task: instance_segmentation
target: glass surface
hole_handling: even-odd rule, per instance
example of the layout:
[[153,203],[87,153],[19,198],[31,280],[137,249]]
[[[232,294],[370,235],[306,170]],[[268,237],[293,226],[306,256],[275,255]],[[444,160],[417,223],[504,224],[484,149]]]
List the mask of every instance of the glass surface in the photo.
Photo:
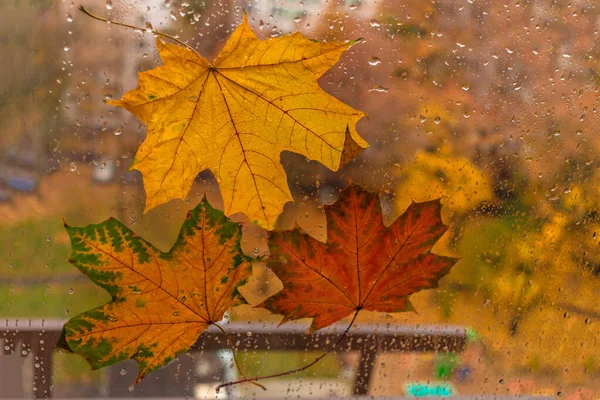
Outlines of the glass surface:
[[[556,396],[569,399],[595,399],[600,393],[600,277],[600,215],[598,110],[600,10],[596,1],[393,0],[253,0],[138,0],[5,0],[0,3],[0,43],[4,56],[0,68],[0,121],[0,325],[6,321],[0,358],[0,397],[92,397],[195,396],[199,398],[254,397],[296,398],[353,395],[357,377],[367,369],[368,396],[516,395]],[[363,362],[359,351],[334,352],[301,373],[263,382],[268,391],[247,383],[216,394],[216,384],[240,377],[230,350],[196,350],[186,353],[130,390],[137,368],[132,360],[92,372],[83,357],[62,352],[35,334],[59,331],[65,320],[110,300],[110,295],[69,264],[70,244],[62,223],[80,227],[115,217],[164,252],[173,245],[186,214],[206,196],[214,207],[224,207],[217,181],[208,170],[199,174],[186,200],[174,200],[144,213],[145,194],[140,172],[127,170],[146,134],[146,126],[125,110],[103,103],[137,87],[138,73],[160,65],[153,34],[96,21],[77,10],[81,4],[100,16],[174,35],[211,61],[246,13],[254,33],[264,39],[300,31],[309,38],[330,41],[362,38],[318,81],[325,91],[366,114],[356,129],[371,145],[338,173],[289,151],[281,155],[295,203],[287,204],[276,229],[291,229],[297,225],[316,238],[326,240],[325,204],[333,204],[349,181],[379,193],[386,223],[391,223],[413,202],[442,198],[444,221],[450,228],[433,252],[462,258],[436,288],[411,296],[415,312],[391,313],[361,312],[355,325],[372,333],[353,339],[364,341]],[[289,332],[283,348],[260,346],[257,338],[240,334],[239,363],[246,376],[270,374],[302,367],[325,350],[314,341],[295,348],[305,330]],[[249,332],[275,330],[281,317],[252,306],[281,289],[281,282],[263,263],[257,263],[243,294],[250,304],[231,309],[222,327],[241,326]],[[412,335],[460,336],[467,346],[430,351],[414,346],[403,351],[387,351],[376,339],[406,329]],[[264,230],[245,224],[242,248],[248,255],[267,255]],[[50,386],[34,377],[42,368]],[[27,329],[36,333],[21,347]]]

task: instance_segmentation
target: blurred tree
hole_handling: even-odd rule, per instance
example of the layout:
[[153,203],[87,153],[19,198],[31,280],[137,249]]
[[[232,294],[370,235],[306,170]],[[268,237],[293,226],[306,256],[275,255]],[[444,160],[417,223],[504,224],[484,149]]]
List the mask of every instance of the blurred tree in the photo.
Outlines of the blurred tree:
[[0,102],[0,118],[3,127],[0,136],[0,172],[19,165],[30,167],[45,167],[44,151],[50,144],[54,122],[57,115],[56,104],[61,92],[60,81],[61,64],[54,61],[58,55],[63,53],[64,32],[58,20],[58,9],[53,0],[24,0],[0,2],[0,37],[6,38],[0,42],[0,50],[5,56],[0,69],[0,89],[4,98],[11,100]]

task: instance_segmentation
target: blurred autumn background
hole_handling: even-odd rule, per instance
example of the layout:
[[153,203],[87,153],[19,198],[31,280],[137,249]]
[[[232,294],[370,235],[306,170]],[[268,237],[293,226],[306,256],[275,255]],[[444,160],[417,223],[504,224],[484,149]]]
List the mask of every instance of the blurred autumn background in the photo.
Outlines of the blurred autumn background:
[[[265,39],[298,30],[312,38],[335,40],[362,38],[320,82],[327,91],[368,114],[357,129],[372,145],[338,174],[294,154],[282,155],[296,203],[288,205],[278,227],[287,229],[297,223],[312,234],[325,240],[323,205],[335,201],[337,190],[351,180],[379,193],[389,223],[412,202],[442,197],[446,222],[452,228],[435,251],[463,257],[437,290],[422,292],[413,298],[417,313],[366,316],[358,322],[397,322],[411,324],[453,324],[470,327],[474,341],[462,360],[433,360],[433,364],[470,365],[470,375],[461,380],[454,373],[440,378],[454,380],[460,393],[519,394],[562,394],[565,398],[590,399],[600,392],[600,253],[600,198],[598,88],[600,81],[600,8],[594,0],[507,0],[407,0],[391,1],[357,0],[156,1],[105,0],[84,2],[92,11],[121,21],[177,35],[211,59],[246,11],[256,34]],[[3,100],[0,105],[0,318],[67,318],[108,300],[107,295],[68,264],[69,244],[62,227],[62,217],[74,226],[100,222],[113,214],[164,251],[172,245],[186,212],[205,194],[217,206],[222,204],[216,182],[210,173],[201,173],[187,201],[175,201],[143,215],[143,190],[139,173],[126,171],[145,134],[145,128],[129,114],[102,102],[137,86],[136,73],[159,64],[152,34],[96,22],[77,11],[80,1],[48,0],[11,0],[0,3],[1,45],[5,58],[0,67]],[[401,381],[411,374],[411,357],[388,359],[386,377],[375,388],[374,394],[403,394],[388,382],[396,375]],[[275,291],[276,281],[257,266],[253,297]],[[63,361],[64,381],[99,379],[77,373],[86,365]],[[246,229],[246,251],[264,253],[257,230]],[[267,313],[241,307],[238,318],[267,318]]]

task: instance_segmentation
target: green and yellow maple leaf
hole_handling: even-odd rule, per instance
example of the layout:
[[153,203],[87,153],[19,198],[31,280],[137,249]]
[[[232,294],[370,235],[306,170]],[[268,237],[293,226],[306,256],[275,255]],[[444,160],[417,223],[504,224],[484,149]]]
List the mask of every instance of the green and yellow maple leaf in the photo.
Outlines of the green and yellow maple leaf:
[[147,138],[139,148],[132,167],[142,172],[146,195],[146,211],[175,198],[185,198],[199,172],[210,169],[219,183],[226,215],[242,212],[261,226],[271,230],[285,203],[293,200],[279,155],[284,151],[290,151],[320,162],[331,170],[338,170],[342,164],[368,145],[356,132],[355,124],[364,115],[322,90],[316,81],[338,61],[341,55],[356,42],[320,42],[309,40],[300,33],[264,40],[258,39],[251,29],[245,16],[212,64],[189,48],[157,41],[157,48],[165,65],[139,74],[139,87],[109,104],[126,108],[148,126]]
[[65,226],[72,244],[71,262],[90,279],[110,293],[112,299],[109,303],[72,318],[65,324],[59,345],[67,350],[85,357],[94,370],[127,359],[135,359],[140,367],[136,383],[150,372],[168,363],[179,353],[188,350],[208,326],[221,320],[226,310],[244,302],[238,291],[252,272],[250,259],[244,256],[240,247],[241,227],[227,219],[221,211],[213,209],[204,199],[194,210],[190,211],[173,248],[168,253],[162,252],[138,236],[113,217],[99,224],[83,227]]

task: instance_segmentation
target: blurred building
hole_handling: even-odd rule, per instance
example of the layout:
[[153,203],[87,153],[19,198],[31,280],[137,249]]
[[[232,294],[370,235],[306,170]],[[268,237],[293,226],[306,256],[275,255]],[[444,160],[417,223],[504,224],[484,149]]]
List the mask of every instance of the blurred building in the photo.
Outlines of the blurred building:
[[375,17],[378,7],[376,0],[344,0],[331,2],[323,0],[255,0],[248,3],[248,10],[249,16],[259,22],[261,29],[264,25],[269,24],[271,29],[285,33],[289,33],[298,30],[303,30],[309,28],[319,30],[324,25],[328,23],[327,19],[322,16],[332,13],[348,12],[353,11],[356,17],[363,20],[368,20]]

